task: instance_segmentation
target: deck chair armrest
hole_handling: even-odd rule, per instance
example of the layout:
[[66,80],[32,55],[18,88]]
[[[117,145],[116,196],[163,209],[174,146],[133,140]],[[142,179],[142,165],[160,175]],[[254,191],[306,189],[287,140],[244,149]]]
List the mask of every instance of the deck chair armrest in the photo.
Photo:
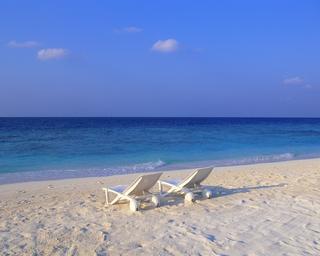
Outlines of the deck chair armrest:
[[171,187],[178,187],[176,185],[171,183],[167,181],[161,180],[159,180],[158,183],[160,185],[165,185]]
[[[164,197],[177,188],[179,187],[167,181],[161,180],[158,181],[160,196],[163,196]],[[164,192],[163,190],[163,186],[165,186],[169,187],[169,189],[166,193],[162,193]]]
[[106,200],[106,204],[109,205],[110,203],[109,197],[109,193],[112,193],[116,195],[116,197],[125,198],[129,200],[131,199],[131,198],[110,188],[102,188],[103,191],[105,191]]

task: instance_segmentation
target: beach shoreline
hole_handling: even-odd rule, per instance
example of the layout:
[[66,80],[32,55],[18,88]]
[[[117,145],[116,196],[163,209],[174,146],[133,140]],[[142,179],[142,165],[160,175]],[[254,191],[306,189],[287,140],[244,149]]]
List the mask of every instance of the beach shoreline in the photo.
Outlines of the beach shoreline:
[[[214,192],[213,199],[199,200],[192,205],[185,205],[181,198],[176,198],[171,202],[164,200],[160,208],[147,208],[132,214],[127,205],[105,206],[102,187],[129,183],[141,173],[125,175],[28,182],[0,185],[0,250],[6,255],[166,255],[194,255],[198,253],[204,255],[315,255],[320,253],[320,223],[319,219],[320,203],[320,158],[246,165],[217,167],[205,182]],[[191,170],[179,170],[175,171],[165,171],[161,178],[181,178],[187,175]]]
[[[121,169],[121,167],[111,167],[98,170],[94,172],[91,170],[72,170],[74,169],[58,170],[29,171],[21,172],[10,172],[0,173],[0,186],[3,185],[31,182],[41,182],[65,180],[82,179],[90,178],[105,177],[143,174],[155,172],[160,172],[183,171],[192,170],[198,168],[202,168],[210,166],[214,167],[216,171],[226,167],[249,166],[259,164],[267,164],[296,161],[320,159],[318,155],[299,158],[288,158],[273,160],[268,159],[260,161],[252,162],[245,159],[232,161],[230,160],[216,161],[212,160],[204,161],[198,161],[186,163],[163,165],[154,169],[136,170],[130,166],[125,167],[131,169]],[[288,153],[280,154],[279,156],[287,155]]]

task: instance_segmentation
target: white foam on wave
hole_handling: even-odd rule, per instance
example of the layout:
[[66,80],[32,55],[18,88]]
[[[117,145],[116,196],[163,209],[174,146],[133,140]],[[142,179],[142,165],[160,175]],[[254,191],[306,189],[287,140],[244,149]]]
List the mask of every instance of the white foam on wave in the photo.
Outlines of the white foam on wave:
[[282,154],[264,155],[257,156],[245,158],[237,160],[234,161],[235,164],[245,164],[256,163],[271,162],[280,161],[291,160],[295,158],[295,155],[292,153],[282,153]]
[[[152,171],[167,164],[160,159],[153,162],[148,162],[135,164],[124,166],[112,167],[102,168],[96,167],[98,168],[76,169],[56,169],[37,171],[20,172],[6,173],[0,174],[0,184],[4,184],[20,182],[45,180],[58,179],[77,178],[84,177],[96,177],[107,176],[132,173]],[[23,175],[20,174],[23,173]]]
[[168,165],[161,169],[165,170],[182,169],[196,168],[200,167],[211,166],[230,166],[241,165],[261,163],[274,162],[290,160],[303,158],[304,157],[299,157],[292,153],[287,152],[289,153],[274,154],[268,155],[261,155],[249,157],[245,157],[233,159],[208,160],[202,161],[197,161],[181,163],[174,164]]
[[159,159],[158,161],[152,162],[148,162],[130,165],[117,167],[111,167],[105,168],[102,170],[106,172],[110,175],[119,174],[133,173],[140,172],[145,172],[154,170],[167,164],[163,161]]
[[[30,181],[35,181],[57,179],[77,178],[84,177],[98,177],[144,172],[164,170],[171,170],[195,168],[207,166],[225,166],[240,165],[260,163],[283,161],[295,159],[303,159],[304,157],[295,155],[295,154],[289,152],[285,153],[266,155],[261,155],[236,159],[226,159],[202,161],[197,161],[173,164],[168,164],[161,160],[146,162],[123,166],[107,167],[97,167],[82,169],[62,169],[25,172],[21,175],[22,172],[0,174],[0,184],[12,183]],[[319,157],[319,155],[312,157]],[[310,155],[308,158],[312,158]]]

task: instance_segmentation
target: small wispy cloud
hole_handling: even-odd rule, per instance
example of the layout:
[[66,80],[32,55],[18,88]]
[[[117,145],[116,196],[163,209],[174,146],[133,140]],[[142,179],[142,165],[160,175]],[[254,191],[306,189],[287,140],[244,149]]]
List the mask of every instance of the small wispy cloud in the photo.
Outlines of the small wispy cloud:
[[311,89],[312,87],[312,85],[311,85],[307,83],[306,83],[304,79],[298,76],[294,76],[296,77],[285,78],[283,81],[283,84],[287,86],[297,86],[302,87],[307,89]]
[[123,28],[123,32],[124,31],[128,33],[138,33],[143,31],[143,29],[138,27],[131,26],[129,27]]
[[143,29],[139,27],[134,26],[131,26],[127,27],[116,29],[115,30],[116,33],[139,33],[143,31]]
[[286,85],[300,85],[304,83],[304,79],[300,78],[302,77],[297,76],[295,77],[287,78],[283,80],[283,84]]
[[178,50],[179,46],[179,44],[177,40],[173,39],[169,39],[165,40],[159,40],[153,44],[152,48],[150,48],[154,51],[169,53],[170,52],[174,52]]
[[38,59],[43,61],[55,59],[62,59],[66,57],[69,53],[70,52],[66,49],[60,48],[48,48],[46,49],[42,49],[38,51],[37,56]]
[[14,40],[10,40],[12,41],[8,42],[7,46],[11,48],[35,48],[39,46],[40,44],[38,42],[34,41],[30,41],[18,42]]

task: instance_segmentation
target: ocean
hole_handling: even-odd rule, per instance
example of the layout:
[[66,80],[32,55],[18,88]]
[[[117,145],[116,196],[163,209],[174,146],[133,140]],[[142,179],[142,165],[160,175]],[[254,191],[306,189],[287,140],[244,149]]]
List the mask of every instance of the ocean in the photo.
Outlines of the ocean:
[[110,175],[138,172],[155,171],[183,168],[191,168],[211,165],[217,166],[256,163],[308,158],[320,157],[320,119],[310,118],[0,118],[0,184],[24,181]]

